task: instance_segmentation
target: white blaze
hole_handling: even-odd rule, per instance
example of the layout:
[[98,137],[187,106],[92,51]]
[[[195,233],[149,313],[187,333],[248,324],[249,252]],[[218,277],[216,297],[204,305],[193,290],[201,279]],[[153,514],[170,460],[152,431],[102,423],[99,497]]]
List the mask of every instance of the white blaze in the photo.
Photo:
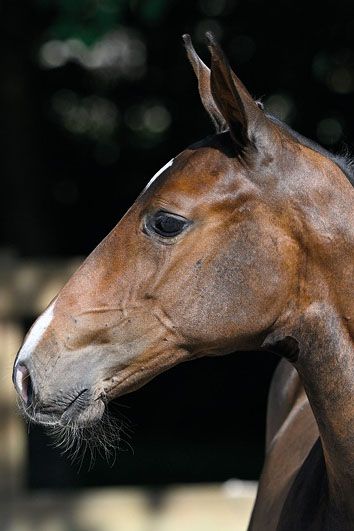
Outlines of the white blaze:
[[173,164],[174,160],[174,158],[172,158],[169,162],[164,165],[151,179],[146,186],[143,191],[143,193],[147,190],[156,179],[168,168]]
[[29,332],[18,355],[17,363],[23,362],[29,357],[36,347],[53,319],[54,309],[55,302],[53,301],[50,305],[35,322]]

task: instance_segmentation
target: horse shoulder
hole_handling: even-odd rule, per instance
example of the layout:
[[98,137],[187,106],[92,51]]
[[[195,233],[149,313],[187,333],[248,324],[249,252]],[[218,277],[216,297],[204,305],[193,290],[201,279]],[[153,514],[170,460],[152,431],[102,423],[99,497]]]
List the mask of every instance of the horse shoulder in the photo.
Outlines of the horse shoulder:
[[353,523],[351,515],[339,509],[335,502],[331,501],[328,486],[328,478],[322,446],[320,438],[318,438],[296,476],[292,484],[282,510],[276,531],[297,531],[300,529],[303,531],[353,531]]
[[302,385],[295,369],[286,360],[282,360],[279,365],[274,375],[269,394],[267,418],[267,429],[266,456],[259,484],[258,493],[250,524],[249,531],[276,531],[283,507],[293,482],[313,446],[318,438],[318,428]]
[[304,390],[296,370],[284,357],[279,363],[276,369],[272,380],[268,397],[266,434],[266,450],[269,448],[274,438],[285,421],[299,398],[304,395]]

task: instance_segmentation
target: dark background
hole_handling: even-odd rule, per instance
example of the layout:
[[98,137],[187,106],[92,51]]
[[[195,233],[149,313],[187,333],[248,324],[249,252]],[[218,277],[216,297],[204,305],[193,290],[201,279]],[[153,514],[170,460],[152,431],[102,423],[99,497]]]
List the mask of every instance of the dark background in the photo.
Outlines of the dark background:
[[[181,43],[181,34],[189,31],[202,58],[209,60],[203,37],[206,30],[212,30],[220,40],[234,68],[254,96],[262,98],[267,108],[303,134],[336,151],[351,150],[354,134],[354,9],[352,1],[307,2],[246,0],[41,0],[33,1],[8,0],[0,3],[0,59],[1,209],[0,257],[11,254],[23,259],[87,255],[120,218],[153,174],[169,159],[191,143],[212,132],[211,125],[200,104],[195,79]],[[246,353],[215,359],[204,359],[173,369],[134,394],[121,398],[115,408],[131,420],[133,432],[111,468],[100,457],[90,473],[86,461],[78,475],[78,465],[70,465],[39,428],[32,428],[29,439],[30,463],[28,481],[29,487],[111,484],[137,484],[160,485],[170,482],[222,481],[232,477],[257,478],[262,463],[267,389],[277,360],[266,354]]]

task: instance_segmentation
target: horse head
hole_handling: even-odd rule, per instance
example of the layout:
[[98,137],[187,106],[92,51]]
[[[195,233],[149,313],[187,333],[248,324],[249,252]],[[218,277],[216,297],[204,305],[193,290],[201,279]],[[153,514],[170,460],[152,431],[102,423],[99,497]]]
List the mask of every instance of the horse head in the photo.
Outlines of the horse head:
[[33,420],[44,424],[86,426],[101,418],[107,401],[138,388],[163,371],[181,362],[205,355],[214,356],[235,351],[262,348],[273,333],[287,327],[290,320],[299,315],[323,287],[320,281],[308,289],[307,277],[321,270],[312,263],[312,246],[321,251],[324,262],[330,231],[323,224],[323,208],[332,218],[330,194],[334,181],[340,181],[344,201],[346,179],[338,165],[320,152],[304,145],[281,124],[264,112],[231,69],[219,46],[210,33],[207,37],[211,56],[211,70],[199,59],[187,35],[185,41],[188,55],[198,79],[201,100],[217,128],[216,133],[184,150],[164,166],[152,179],[124,217],[83,263],[31,328],[17,356],[14,368],[14,381],[25,411]]

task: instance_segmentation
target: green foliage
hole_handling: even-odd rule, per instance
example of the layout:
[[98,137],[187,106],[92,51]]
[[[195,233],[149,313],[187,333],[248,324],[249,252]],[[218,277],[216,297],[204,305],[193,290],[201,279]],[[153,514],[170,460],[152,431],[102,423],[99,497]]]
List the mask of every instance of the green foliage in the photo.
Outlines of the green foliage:
[[61,39],[76,38],[81,40],[88,45],[92,44],[122,21],[125,11],[129,6],[129,0],[38,0],[40,5],[49,9],[53,9],[55,14],[52,23],[48,29],[49,34],[52,38]]
[[156,22],[161,19],[168,4],[168,0],[151,0],[147,1],[142,1],[138,2],[140,14],[142,18],[149,22]]
[[124,23],[127,17],[127,13],[132,12],[137,15],[147,23],[155,23],[159,21],[163,15],[170,1],[168,0],[37,0],[40,7],[45,8],[54,12],[52,23],[48,29],[48,36],[52,38],[62,40],[72,38],[80,39],[87,45],[93,44],[105,34],[113,29],[118,25]]

